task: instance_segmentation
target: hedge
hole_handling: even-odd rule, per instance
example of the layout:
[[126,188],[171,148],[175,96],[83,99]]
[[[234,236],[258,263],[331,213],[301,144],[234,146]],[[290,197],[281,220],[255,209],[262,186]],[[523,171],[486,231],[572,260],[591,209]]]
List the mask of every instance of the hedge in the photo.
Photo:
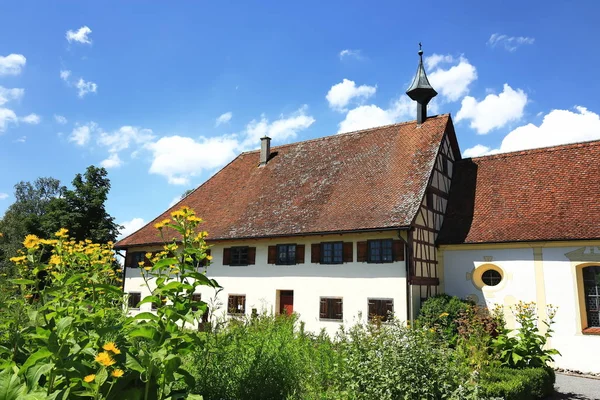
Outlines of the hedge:
[[543,367],[537,368],[515,369],[504,367],[491,367],[481,372],[480,381],[480,393],[483,398],[501,398],[507,400],[528,400],[541,399],[553,393],[553,388],[555,380],[555,375],[552,369]]

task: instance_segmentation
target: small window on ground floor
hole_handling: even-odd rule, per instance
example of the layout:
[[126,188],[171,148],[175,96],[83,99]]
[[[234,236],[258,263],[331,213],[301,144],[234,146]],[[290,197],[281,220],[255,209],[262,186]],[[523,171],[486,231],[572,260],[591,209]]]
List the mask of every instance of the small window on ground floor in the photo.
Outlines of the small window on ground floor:
[[587,320],[587,328],[596,328],[600,327],[600,266],[591,266],[589,267],[583,268],[583,276],[586,308]]
[[320,297],[320,319],[334,320],[343,321],[343,298]]
[[368,309],[369,319],[377,319],[382,321],[386,321],[392,317],[393,311],[393,299],[368,299]]
[[245,314],[246,302],[246,295],[229,295],[228,300],[228,314],[233,315],[241,315]]
[[139,308],[138,305],[140,303],[141,299],[141,293],[137,292],[132,292],[128,294],[128,307],[131,308]]
[[192,304],[192,311],[198,311],[198,305],[194,303],[199,303],[201,300],[201,294],[197,293],[193,293],[191,298]]

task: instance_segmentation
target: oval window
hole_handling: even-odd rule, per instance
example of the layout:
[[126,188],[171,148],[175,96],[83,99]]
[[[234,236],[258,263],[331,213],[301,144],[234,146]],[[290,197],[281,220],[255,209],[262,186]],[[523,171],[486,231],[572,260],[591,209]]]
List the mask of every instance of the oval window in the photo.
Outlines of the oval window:
[[502,279],[502,275],[497,271],[493,269],[489,269],[485,271],[484,271],[482,275],[481,274],[481,279],[485,285],[490,286],[495,286],[499,284],[500,283]]

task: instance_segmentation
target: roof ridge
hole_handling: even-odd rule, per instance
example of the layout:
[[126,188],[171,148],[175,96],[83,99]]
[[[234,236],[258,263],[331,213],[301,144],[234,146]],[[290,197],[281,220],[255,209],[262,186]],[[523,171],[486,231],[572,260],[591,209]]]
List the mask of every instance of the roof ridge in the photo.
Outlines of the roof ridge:
[[558,145],[529,149],[509,151],[507,152],[487,155],[476,157],[463,158],[466,160],[475,160],[479,161],[483,160],[492,159],[514,157],[523,156],[540,153],[547,152],[551,152],[565,150],[578,147],[585,147],[589,146],[600,145],[600,139],[596,139],[594,140],[589,140],[581,142],[570,143]]
[[[388,128],[390,127],[407,125],[409,124],[416,123],[416,120],[411,120],[384,125],[353,131],[333,134],[311,139],[304,140],[291,143],[283,144],[271,147],[271,150],[278,148],[296,145],[306,143],[332,139],[343,136],[350,135],[367,133],[370,131]],[[430,116],[426,119],[435,119],[446,116],[450,116],[450,113],[444,113],[446,114],[441,114]],[[260,149],[253,150],[247,151],[240,153],[240,155],[249,154],[260,152]]]

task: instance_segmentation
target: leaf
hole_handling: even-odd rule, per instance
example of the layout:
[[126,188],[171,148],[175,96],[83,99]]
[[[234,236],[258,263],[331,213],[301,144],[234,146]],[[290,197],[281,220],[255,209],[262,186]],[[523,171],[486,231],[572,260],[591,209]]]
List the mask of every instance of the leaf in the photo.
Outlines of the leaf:
[[99,372],[96,375],[96,381],[98,385],[98,386],[102,386],[106,381],[108,377],[108,373],[106,369],[107,368],[101,368]]
[[0,373],[0,400],[17,400],[21,399],[23,394],[26,393],[27,388],[26,385],[21,382],[21,380],[17,374],[17,372],[12,369],[6,369]]
[[67,327],[68,327],[73,323],[74,319],[73,317],[64,317],[58,321],[57,325],[56,326],[57,332],[60,336],[64,331]]
[[34,280],[19,278],[17,279],[11,279],[11,283],[19,285],[22,284],[26,284],[24,285],[31,284],[35,284],[35,282]]
[[33,388],[37,387],[39,383],[40,379],[42,375],[48,375],[50,371],[54,368],[55,364],[53,363],[47,363],[43,364],[37,364],[27,370],[25,377],[28,383],[28,387]]
[[50,350],[45,347],[42,347],[37,351],[29,356],[28,358],[20,369],[20,373],[24,372],[29,368],[34,365],[40,360],[42,360],[49,357],[53,355],[53,354]]
[[97,289],[105,290],[105,291],[114,293],[115,294],[121,296],[123,293],[122,289],[113,285],[103,284],[101,284],[96,286]]
[[142,373],[146,370],[145,369],[140,363],[135,356],[134,357],[130,352],[126,353],[126,366],[128,369]]
[[143,312],[131,317],[134,319],[143,319],[156,320],[154,321],[159,320],[159,317],[153,313],[151,312]]
[[166,259],[159,260],[154,266],[154,268],[158,269],[170,266],[171,265],[177,264],[178,262],[177,258],[164,258]]
[[156,296],[155,296],[149,295],[151,296],[147,296],[138,303],[137,308],[138,308],[142,305],[148,303],[156,303],[160,302],[160,299]]
[[188,400],[203,400],[203,396],[202,395],[194,394],[190,394],[185,398]]
[[158,336],[158,332],[154,328],[146,326],[145,327],[137,328],[130,332],[129,336],[132,337],[141,337],[153,340]]

